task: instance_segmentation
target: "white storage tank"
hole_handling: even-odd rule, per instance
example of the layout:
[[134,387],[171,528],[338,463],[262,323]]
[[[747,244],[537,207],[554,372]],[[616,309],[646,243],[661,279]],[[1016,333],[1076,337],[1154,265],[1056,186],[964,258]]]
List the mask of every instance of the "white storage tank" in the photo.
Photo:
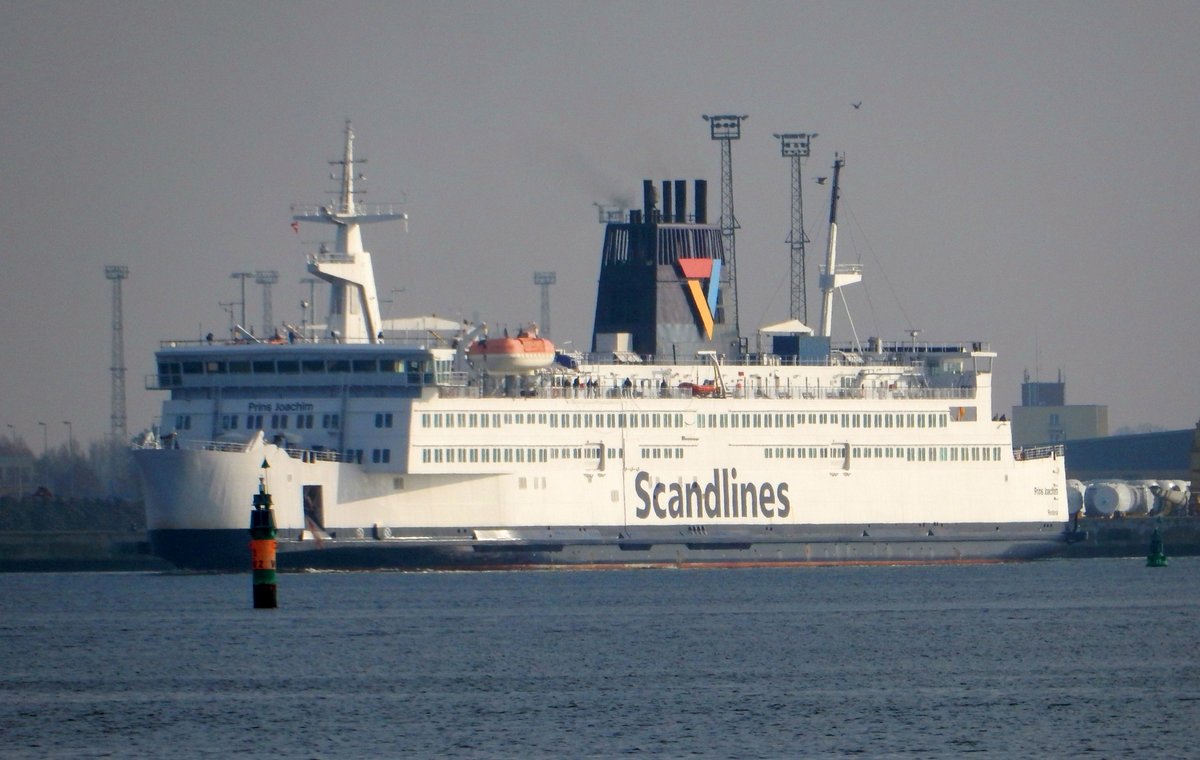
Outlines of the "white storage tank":
[[1068,509],[1069,514],[1074,515],[1080,513],[1084,506],[1084,500],[1085,486],[1081,481],[1074,479],[1069,479],[1066,481]]
[[1139,514],[1147,512],[1153,504],[1153,496],[1147,486],[1124,482],[1106,481],[1091,484],[1084,496],[1088,510],[1100,515],[1127,514]]

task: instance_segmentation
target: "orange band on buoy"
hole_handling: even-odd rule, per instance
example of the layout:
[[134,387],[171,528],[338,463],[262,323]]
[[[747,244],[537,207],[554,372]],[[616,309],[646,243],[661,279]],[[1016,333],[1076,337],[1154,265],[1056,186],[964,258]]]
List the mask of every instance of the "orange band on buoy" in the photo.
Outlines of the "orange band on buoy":
[[276,569],[276,540],[251,540],[252,569],[257,570],[272,570]]

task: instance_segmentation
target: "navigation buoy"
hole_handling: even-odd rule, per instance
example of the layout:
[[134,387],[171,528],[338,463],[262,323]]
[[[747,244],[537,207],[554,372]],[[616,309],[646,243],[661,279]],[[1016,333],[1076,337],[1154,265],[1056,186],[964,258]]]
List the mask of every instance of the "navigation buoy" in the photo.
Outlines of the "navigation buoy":
[[1147,559],[1147,567],[1165,567],[1168,561],[1164,551],[1163,541],[1160,529],[1156,527],[1153,534]]
[[[258,492],[254,496],[250,522],[253,596],[253,605],[255,609],[273,609],[277,607],[276,540],[277,531],[272,506],[272,496],[266,491],[265,474],[260,479]],[[269,466],[264,458],[262,467],[265,471]]]

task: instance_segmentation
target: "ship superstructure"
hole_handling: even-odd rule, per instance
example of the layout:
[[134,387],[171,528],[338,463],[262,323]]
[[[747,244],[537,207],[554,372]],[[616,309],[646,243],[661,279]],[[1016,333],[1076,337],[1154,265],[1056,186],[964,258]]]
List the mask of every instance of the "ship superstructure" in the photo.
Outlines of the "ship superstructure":
[[[296,211],[296,220],[338,224],[336,248],[309,256],[308,270],[331,284],[328,334],[264,342],[248,339],[164,343],[149,387],[166,391],[160,436],[135,452],[145,486],[149,532],[156,552],[185,568],[244,568],[248,504],[263,476],[274,498],[281,566],[461,568],[584,565],[777,564],[821,562],[963,561],[1037,557],[1056,551],[1067,521],[1067,496],[1059,449],[1013,450],[1009,423],[992,413],[991,383],[994,354],[984,342],[869,341],[865,348],[831,346],[827,316],[818,335],[802,327],[776,337],[773,348],[752,354],[723,315],[722,287],[727,285],[719,227],[707,224],[704,182],[694,184],[695,208],[688,214],[684,182],[664,184],[663,208],[651,183],[644,183],[644,206],[607,225],[591,353],[559,354],[532,330],[514,339],[485,338],[482,325],[404,335],[383,329],[370,259],[362,246],[361,223],[405,218],[393,209],[369,208],[355,201],[353,133],[347,124],[340,199],[329,207]],[[823,288],[830,292],[861,277],[861,270],[837,267],[832,233]]]

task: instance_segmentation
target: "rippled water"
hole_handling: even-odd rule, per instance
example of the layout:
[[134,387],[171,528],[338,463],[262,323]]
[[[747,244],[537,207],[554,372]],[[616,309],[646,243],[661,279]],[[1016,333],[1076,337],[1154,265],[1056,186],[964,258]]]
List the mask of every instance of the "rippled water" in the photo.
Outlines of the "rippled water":
[[1147,569],[1140,560],[1077,560],[979,566],[430,574],[370,573],[282,575],[279,610],[251,610],[249,575],[71,574],[0,575],[0,757],[226,757],[235,753],[267,757],[665,757],[950,756],[971,752],[1002,756],[1195,756],[1200,731],[1200,559],[1178,558],[1165,569]]

